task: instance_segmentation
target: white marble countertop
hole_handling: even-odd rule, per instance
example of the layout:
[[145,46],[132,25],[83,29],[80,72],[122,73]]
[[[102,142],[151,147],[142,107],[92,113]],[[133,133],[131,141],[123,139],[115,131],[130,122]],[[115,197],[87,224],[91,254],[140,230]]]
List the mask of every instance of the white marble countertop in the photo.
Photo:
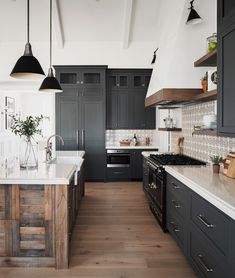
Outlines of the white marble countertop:
[[215,206],[233,219],[235,220],[235,180],[227,177],[221,173],[219,174],[213,174],[210,166],[165,166],[166,171],[184,184],[198,194]]
[[56,155],[57,157],[59,156],[66,157],[64,156],[69,157],[84,157],[85,153],[85,151],[81,150],[79,151],[56,151]]
[[33,169],[27,170],[25,169],[21,170],[18,164],[12,165],[5,165],[2,167],[0,167],[0,184],[68,184],[71,177],[76,170],[76,165],[70,164],[65,165],[59,164],[51,164],[41,163],[37,169]]
[[107,144],[106,149],[159,149],[159,147],[154,145],[148,145],[132,146],[128,146],[112,145],[108,145]]

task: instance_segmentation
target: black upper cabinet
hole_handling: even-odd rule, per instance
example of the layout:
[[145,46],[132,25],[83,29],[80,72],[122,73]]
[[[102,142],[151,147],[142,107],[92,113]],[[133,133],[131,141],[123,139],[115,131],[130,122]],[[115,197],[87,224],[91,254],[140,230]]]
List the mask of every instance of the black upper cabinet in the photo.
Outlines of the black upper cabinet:
[[[114,70],[112,69],[107,71],[107,113],[106,120],[107,118],[106,127],[108,129],[155,129],[155,108],[145,108],[145,98],[147,91],[151,75],[152,69],[116,69]],[[124,80],[121,83],[121,77]],[[114,85],[118,83],[118,86]]]
[[235,115],[234,111],[235,95],[234,93],[235,89],[235,80],[234,76],[235,62],[235,53],[234,49],[235,43],[235,1],[229,0],[218,0],[218,64],[218,130],[218,134],[221,136],[228,136],[235,137]]

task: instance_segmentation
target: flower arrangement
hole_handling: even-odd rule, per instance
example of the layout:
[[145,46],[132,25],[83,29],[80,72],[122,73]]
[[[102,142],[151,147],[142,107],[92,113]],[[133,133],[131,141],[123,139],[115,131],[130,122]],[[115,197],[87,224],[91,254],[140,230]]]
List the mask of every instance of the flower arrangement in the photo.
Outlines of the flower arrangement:
[[[38,166],[37,151],[37,143],[34,138],[35,135],[41,135],[41,130],[39,127],[41,120],[42,122],[43,116],[38,116],[35,117],[31,116],[27,116],[25,120],[22,120],[13,115],[12,120],[11,129],[14,134],[23,137],[19,151],[20,159],[20,167],[28,169],[29,168],[35,168]],[[32,142],[34,139],[34,143]]]
[[41,135],[41,129],[39,129],[39,125],[43,118],[42,114],[41,116],[32,117],[34,116],[27,116],[25,120],[21,120],[20,118],[15,118],[17,117],[13,115],[12,118],[11,130],[15,135],[19,135],[20,137],[25,136],[27,141],[30,141],[36,134]]

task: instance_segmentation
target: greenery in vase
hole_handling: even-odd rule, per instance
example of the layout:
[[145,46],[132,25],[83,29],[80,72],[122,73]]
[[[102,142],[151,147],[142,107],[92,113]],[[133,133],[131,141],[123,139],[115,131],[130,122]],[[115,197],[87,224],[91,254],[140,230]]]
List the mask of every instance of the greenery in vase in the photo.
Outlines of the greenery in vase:
[[13,115],[12,117],[12,121],[11,128],[12,132],[16,135],[23,136],[25,136],[27,141],[30,141],[36,134],[41,135],[41,130],[39,127],[40,122],[41,122],[43,118],[42,114],[41,116],[32,117],[34,116],[29,116],[24,120],[19,119],[21,118],[15,118],[17,117]]
[[210,156],[210,158],[213,164],[218,165],[222,162],[222,157],[221,156],[213,155],[214,156]]

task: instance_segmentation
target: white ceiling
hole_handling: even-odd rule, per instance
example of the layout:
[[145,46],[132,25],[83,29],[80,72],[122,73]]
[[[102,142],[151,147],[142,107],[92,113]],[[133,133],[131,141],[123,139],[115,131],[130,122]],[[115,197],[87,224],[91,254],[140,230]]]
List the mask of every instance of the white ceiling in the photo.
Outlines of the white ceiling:
[[[158,18],[161,0],[72,0],[53,0],[53,6],[57,2],[58,4],[64,42],[110,42],[122,42],[125,31],[128,25],[125,18],[127,1],[133,1],[129,34],[129,40],[132,42],[148,42],[155,41],[158,33]],[[26,0],[0,0],[0,42],[8,42],[25,41],[26,37]],[[48,41],[49,7],[49,0],[30,0],[30,5],[31,41]],[[54,32],[55,38],[58,38],[58,29]]]

